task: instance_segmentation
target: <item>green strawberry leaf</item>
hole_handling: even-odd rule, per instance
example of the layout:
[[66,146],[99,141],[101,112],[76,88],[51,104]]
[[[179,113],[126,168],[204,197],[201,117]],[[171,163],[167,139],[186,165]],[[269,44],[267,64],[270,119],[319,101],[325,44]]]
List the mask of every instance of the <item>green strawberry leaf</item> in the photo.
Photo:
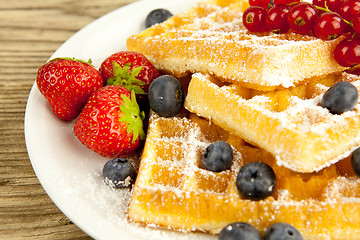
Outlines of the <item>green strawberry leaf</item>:
[[134,67],[131,71],[131,63],[126,63],[122,68],[117,62],[113,61],[113,77],[109,78],[107,81],[106,85],[121,85],[131,91],[134,90],[136,95],[137,94],[146,94],[144,90],[139,86],[142,86],[146,84],[142,81],[136,78],[140,73],[141,69],[142,71],[142,66]]
[[128,123],[127,132],[128,134],[133,133],[133,135],[132,144],[140,135],[140,139],[143,140],[145,139],[145,133],[143,129],[143,120],[145,117],[144,111],[140,112],[139,106],[136,101],[135,90],[131,91],[131,99],[126,96],[127,95],[122,94],[121,96],[125,104],[120,106],[120,110],[125,114],[119,119],[119,121]]
[[[139,75],[142,68],[142,66],[138,66],[138,67],[133,68],[131,74],[135,76],[135,77]],[[139,80],[139,82],[142,82],[143,84],[143,82]]]

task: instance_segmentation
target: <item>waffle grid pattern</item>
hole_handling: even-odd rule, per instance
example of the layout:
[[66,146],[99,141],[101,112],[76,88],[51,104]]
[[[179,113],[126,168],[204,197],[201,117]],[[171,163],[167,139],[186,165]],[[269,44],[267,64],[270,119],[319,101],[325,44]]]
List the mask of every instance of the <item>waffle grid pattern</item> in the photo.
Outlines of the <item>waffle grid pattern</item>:
[[225,1],[212,1],[200,3],[186,12],[175,16],[164,23],[153,26],[136,35],[129,37],[126,44],[129,50],[141,52],[154,63],[157,68],[176,76],[182,76],[192,72],[200,72],[206,74],[212,74],[219,78],[259,90],[272,90],[282,87],[288,87],[300,84],[307,78],[341,71],[345,69],[336,63],[332,55],[334,49],[341,38],[329,41],[323,41],[313,37],[293,33],[283,34],[274,34],[270,33],[256,34],[248,32],[242,23],[242,13],[248,6],[247,0]]
[[[277,166],[271,154],[248,144],[239,138],[230,134],[214,124],[191,113],[188,117],[161,118],[152,113],[145,147],[137,179],[133,190],[133,194],[128,213],[130,220],[152,226],[162,227],[185,231],[201,231],[213,233],[218,233],[226,224],[236,221],[243,221],[251,223],[263,233],[268,226],[275,222],[284,221],[292,224],[298,228],[307,239],[341,239],[347,235],[352,240],[359,232],[360,217],[353,214],[341,215],[351,210],[357,212],[360,204],[359,198],[360,192],[356,189],[360,182],[352,177],[353,173],[349,173],[349,159],[345,160],[338,166],[334,165],[315,174],[303,174],[293,172],[286,168]],[[263,160],[272,166],[277,176],[278,183],[274,195],[262,201],[254,201],[243,199],[236,190],[235,179],[240,168],[245,162]],[[235,153],[234,161],[231,169],[218,173],[211,172],[203,168],[200,163],[202,154],[208,144],[218,140],[224,140],[231,144]],[[332,221],[336,221],[343,232],[333,235],[338,230],[327,225]]]
[[194,74],[188,88],[188,94],[185,101],[185,106],[189,111],[208,119],[232,133],[272,153],[276,157],[278,165],[283,165],[295,171],[304,172],[314,172],[332,164],[347,156],[360,145],[360,113],[357,105],[353,111],[349,111],[339,115],[334,115],[320,105],[321,95],[337,81],[350,81],[359,89],[360,85],[359,76],[347,73],[329,75],[321,78],[314,78],[306,84],[292,88],[269,92],[256,91],[233,84],[227,84],[207,75],[199,74]]

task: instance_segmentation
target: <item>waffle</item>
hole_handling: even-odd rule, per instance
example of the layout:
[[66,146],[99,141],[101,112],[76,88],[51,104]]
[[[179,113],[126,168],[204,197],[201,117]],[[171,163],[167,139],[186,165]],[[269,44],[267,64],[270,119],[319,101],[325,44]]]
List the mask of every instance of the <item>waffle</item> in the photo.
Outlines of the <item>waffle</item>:
[[[360,227],[360,181],[354,175],[351,169],[349,157],[316,173],[309,174],[297,173],[276,164],[273,156],[268,152],[250,145],[238,137],[227,132],[213,123],[206,120],[194,114],[189,113],[185,116],[170,118],[159,117],[155,114],[151,115],[145,147],[141,160],[138,175],[133,190],[128,215],[131,221],[146,224],[147,226],[162,227],[184,231],[200,231],[216,234],[227,224],[238,221],[248,222],[256,227],[262,235],[271,224],[278,222],[286,222],[295,226],[302,234],[305,239],[359,239]],[[235,182],[239,170],[242,165],[252,161],[262,161],[272,166],[277,177],[277,186],[272,196],[260,201],[253,201],[245,199],[239,195]],[[227,141],[232,147],[234,151],[234,159],[231,169],[216,173],[205,170],[201,163],[202,154],[208,145],[217,140]]]
[[129,37],[127,41],[127,49],[143,53],[157,68],[177,77],[196,72],[213,75],[217,77],[243,86],[260,90],[270,90],[295,86],[313,77],[341,71],[345,69],[337,64],[333,57],[333,49],[342,38],[329,41],[325,41],[309,36],[292,33],[282,34],[265,33],[257,34],[248,32],[242,23],[242,13],[248,6],[247,0],[229,1],[225,0],[200,3],[186,12],[175,16],[164,23],[153,26],[136,35]]
[[287,89],[268,92],[262,92],[219,81],[213,77],[201,74],[194,74],[190,82],[184,106],[190,111],[212,121],[227,130],[239,136],[247,141],[272,153],[276,158],[277,164],[285,166],[295,171],[304,172],[318,171],[347,156],[360,145],[360,109],[358,103],[353,111],[348,111],[340,115],[331,114],[327,109],[320,106],[321,97],[326,90],[336,82],[341,81],[350,81],[360,90],[360,78],[356,75],[345,73],[332,74],[322,78],[315,78],[306,84]]

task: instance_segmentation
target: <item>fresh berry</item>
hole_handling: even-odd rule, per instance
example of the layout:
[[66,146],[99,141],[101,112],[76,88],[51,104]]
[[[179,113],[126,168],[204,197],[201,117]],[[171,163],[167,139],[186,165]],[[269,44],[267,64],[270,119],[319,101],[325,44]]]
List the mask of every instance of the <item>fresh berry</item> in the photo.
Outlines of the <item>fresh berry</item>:
[[292,5],[293,5],[300,2],[300,0],[273,0],[273,5],[281,4]]
[[309,33],[313,28],[313,27],[318,15],[318,11],[315,7],[315,6],[309,3],[305,2],[301,2],[299,3],[294,5],[290,10],[288,14],[288,22],[290,27],[294,32],[299,33]]
[[275,223],[268,228],[265,233],[265,240],[303,240],[303,238],[301,234],[296,228],[289,224],[285,223]]
[[106,84],[107,85],[121,85],[130,90],[134,90],[136,94],[143,94],[147,93],[149,86],[153,80],[159,76],[158,72],[150,61],[142,54],[137,52],[129,51],[122,51],[113,54],[103,61],[99,69]]
[[[337,12],[339,9],[342,3],[342,0],[313,0],[313,2],[312,3],[317,6],[322,8],[326,8],[327,7],[330,10],[334,12]],[[326,6],[325,5],[326,2]]]
[[331,113],[336,114],[341,114],[346,111],[352,111],[357,103],[358,99],[358,92],[355,86],[349,82],[343,81],[335,84],[326,91],[323,96],[321,100],[321,105],[329,110]]
[[136,177],[136,173],[132,164],[128,162],[128,160],[120,158],[116,158],[111,160],[107,162],[106,163],[103,168],[103,176],[105,180],[110,186],[118,188],[123,188],[127,187],[134,181]]
[[270,5],[270,1],[268,0],[249,0],[249,5],[252,6],[263,7],[261,8],[267,9]]
[[249,0],[249,5],[252,6],[257,6],[261,7],[265,9],[269,9],[272,6],[279,4],[292,5],[301,1],[299,0]]
[[221,231],[218,238],[220,240],[261,240],[261,237],[259,233],[256,228],[251,225],[247,223],[241,222],[235,222],[237,223],[232,223],[224,227]]
[[357,15],[360,9],[360,1],[358,0],[345,0],[347,1],[343,1],[341,5],[339,10],[339,14],[346,20],[350,22],[351,22],[354,16]]
[[161,23],[165,21],[169,18],[173,16],[173,15],[169,10],[160,8],[161,9],[156,9],[150,12],[147,16],[145,22],[145,27],[147,28],[153,25]]
[[242,18],[244,26],[251,32],[263,32],[267,31],[266,24],[266,16],[267,12],[264,8],[256,6],[249,6],[244,12]]
[[233,159],[233,151],[231,147],[227,142],[221,141],[216,141],[208,146],[205,151],[202,158],[202,162],[205,168],[211,171],[218,172],[220,172],[229,169],[232,163]]
[[169,75],[164,75],[159,77],[153,81],[149,88],[148,96],[150,108],[159,115],[163,117],[172,117],[178,114],[181,110],[183,106],[184,102],[184,92],[182,87],[180,83],[176,78]]
[[357,38],[346,38],[343,40],[335,47],[334,52],[334,57],[335,59],[338,63],[339,64],[344,67],[350,67],[356,65],[360,63],[360,40]]
[[324,40],[331,40],[336,38],[340,36],[344,33],[345,25],[345,24],[340,15],[334,12],[326,12],[321,14],[315,22],[313,31],[316,37],[321,39]]
[[90,149],[105,157],[116,157],[125,156],[131,154],[137,149],[140,144],[140,139],[144,139],[145,135],[143,129],[143,124],[144,114],[141,112],[137,103],[134,91],[131,92],[122,86],[106,86],[98,90],[92,95],[77,119],[74,126],[74,133],[81,142]]
[[351,158],[351,162],[354,173],[359,177],[360,177],[360,148],[357,148],[352,154]]
[[276,183],[276,177],[274,172],[270,166],[262,162],[251,162],[244,165],[240,170],[237,177],[236,181],[236,185],[240,193],[244,198],[248,199],[255,200],[255,201],[264,199],[271,195],[275,189]]
[[357,14],[353,19],[352,21],[353,27],[354,30],[358,33],[360,33],[360,14]]
[[103,80],[100,73],[89,63],[79,60],[68,58],[57,58],[48,62],[38,70],[36,81],[38,89],[46,98],[57,117],[63,120],[73,120],[79,115],[82,109],[93,92],[103,86]]
[[284,33],[288,32],[289,28],[290,28],[287,19],[287,15],[289,11],[290,7],[288,5],[282,4],[276,4],[271,7],[268,11],[266,18],[266,26],[268,30],[277,33]]

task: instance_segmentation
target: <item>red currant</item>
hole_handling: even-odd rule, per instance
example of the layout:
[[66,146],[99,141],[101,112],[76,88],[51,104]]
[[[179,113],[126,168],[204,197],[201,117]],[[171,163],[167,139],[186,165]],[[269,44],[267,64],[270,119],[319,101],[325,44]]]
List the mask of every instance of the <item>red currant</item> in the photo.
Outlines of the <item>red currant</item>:
[[288,5],[282,4],[276,4],[269,9],[266,18],[266,26],[269,31],[272,31],[276,33],[287,33],[290,27],[287,21],[287,15],[289,11],[290,7]]
[[288,15],[288,22],[290,27],[294,32],[299,33],[306,33],[310,32],[313,28],[313,26],[318,15],[318,11],[315,7],[315,6],[309,3],[305,2],[300,2],[292,7],[289,12]]
[[249,5],[252,6],[258,6],[263,8],[266,9],[270,6],[270,0],[249,0]]
[[315,22],[313,31],[316,37],[317,37],[323,40],[329,40],[334,39],[342,35],[344,31],[345,25],[345,24],[339,14],[338,14],[334,12],[324,12],[319,16]]
[[360,33],[360,14],[359,14],[355,16],[352,21],[353,26],[354,30],[358,33]]
[[280,4],[284,4],[288,5],[291,4],[298,3],[301,1],[299,0],[273,0],[273,4],[275,5]]
[[336,12],[338,11],[342,3],[342,0],[313,0],[313,4],[320,7],[325,8],[325,3],[326,1],[326,5],[329,9],[330,10]]
[[354,16],[359,12],[360,8],[360,1],[358,0],[345,0],[341,5],[339,10],[339,14],[346,20],[350,22],[351,22]]
[[335,47],[334,53],[334,57],[335,59],[341,66],[346,67],[350,67],[360,63],[360,39],[354,38],[347,38],[343,40]]
[[264,8],[256,6],[250,6],[244,11],[243,16],[243,23],[246,28],[250,31],[253,32],[263,32],[267,31],[266,24],[266,16],[267,12]]

